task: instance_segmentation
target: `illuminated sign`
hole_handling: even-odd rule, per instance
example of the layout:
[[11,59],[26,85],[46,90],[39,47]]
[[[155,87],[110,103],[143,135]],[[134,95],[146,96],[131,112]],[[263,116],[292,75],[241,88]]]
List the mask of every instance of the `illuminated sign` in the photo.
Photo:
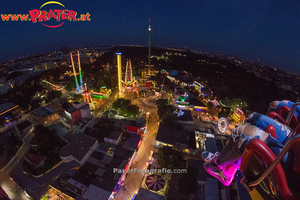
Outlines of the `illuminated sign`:
[[[43,25],[50,28],[56,28],[62,26],[65,22],[66,21],[91,21],[90,15],[88,11],[86,14],[81,14],[80,17],[77,17],[77,12],[73,10],[71,10],[65,9],[65,7],[62,3],[55,1],[49,1],[41,5],[39,9],[34,9],[29,11],[29,14],[1,14],[1,17],[2,21],[31,21],[34,23],[40,22]],[[62,7],[62,9],[57,9],[41,10],[44,6],[51,5],[49,4],[54,4],[58,5]],[[46,22],[50,21],[50,20],[58,22],[58,23],[54,25],[50,25],[44,22]]]

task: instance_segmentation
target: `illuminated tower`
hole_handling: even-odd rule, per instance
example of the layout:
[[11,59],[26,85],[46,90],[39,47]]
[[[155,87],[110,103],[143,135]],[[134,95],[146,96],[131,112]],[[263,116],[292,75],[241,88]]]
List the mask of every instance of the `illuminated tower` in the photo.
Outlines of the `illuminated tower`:
[[134,79],[136,78],[132,76],[132,69],[131,60],[129,59],[127,59],[125,75],[124,81],[122,81],[124,85],[124,90],[122,91],[127,90],[127,92],[131,91],[135,91],[137,94],[138,96],[138,93],[139,85],[137,80]]
[[127,83],[129,83],[131,86],[133,81],[132,76],[132,70],[131,61],[129,60],[128,59],[126,64],[125,79],[125,83],[127,87]]
[[94,110],[95,108],[95,107],[92,99],[89,93],[89,89],[88,91],[87,87],[85,83],[84,97],[84,101],[91,105]]
[[150,24],[148,28],[149,36],[149,49],[148,62],[149,72],[148,73],[150,74],[151,58],[151,26]]
[[118,86],[119,92],[118,96],[119,98],[122,97],[122,84],[121,80],[122,76],[121,67],[121,54],[123,53],[118,52],[116,53],[117,57],[117,61],[118,73]]
[[70,51],[70,55],[73,69],[74,76],[76,85],[77,92],[80,93],[80,88],[79,87],[77,78],[74,64],[73,59],[72,53]]
[[80,83],[80,88],[82,92],[83,90],[83,86],[82,75],[81,71],[80,58],[80,54],[78,49],[78,63],[79,69]]

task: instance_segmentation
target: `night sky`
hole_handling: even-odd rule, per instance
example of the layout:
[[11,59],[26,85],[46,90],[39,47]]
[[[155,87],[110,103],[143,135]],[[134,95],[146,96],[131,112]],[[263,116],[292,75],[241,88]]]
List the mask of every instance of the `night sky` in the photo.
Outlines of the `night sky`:
[[[73,22],[67,21],[59,28],[47,28],[40,23],[24,22],[6,22],[0,21],[1,34],[0,43],[0,62],[28,55],[50,51],[59,50],[64,46],[71,48],[94,46],[119,45],[143,45],[148,46],[148,32],[149,18],[152,28],[152,46],[182,48],[187,45],[188,49],[233,55],[248,59],[258,60],[262,63],[285,69],[298,74],[300,69],[300,0],[294,0],[225,0],[197,0],[179,1],[153,0],[149,1],[133,0],[63,0],[57,1],[65,5],[65,9],[73,10],[80,14],[90,13],[91,22]],[[47,1],[32,0],[5,1],[1,1],[0,14],[28,14],[29,10],[38,9]],[[43,7],[42,10],[57,9],[63,9],[59,5],[51,4]],[[52,19],[46,24],[55,25],[62,23]]]

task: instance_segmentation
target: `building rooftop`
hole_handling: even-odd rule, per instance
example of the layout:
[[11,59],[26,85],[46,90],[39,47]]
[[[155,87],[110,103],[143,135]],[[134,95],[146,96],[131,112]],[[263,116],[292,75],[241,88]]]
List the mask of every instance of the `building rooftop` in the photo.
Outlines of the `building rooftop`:
[[217,152],[217,148],[215,140],[215,138],[209,138],[207,137],[205,142],[206,146],[206,150],[211,152],[213,153]]
[[160,123],[157,134],[156,139],[158,141],[169,144],[174,145],[182,144],[188,146],[189,146],[189,139],[190,133],[189,133],[185,131],[176,129],[172,126],[167,124],[161,123]]
[[96,150],[96,151],[101,152],[105,154],[112,148],[116,148],[115,147],[114,145],[102,142],[101,142],[97,149]]
[[77,108],[75,109],[80,109],[84,106],[88,105],[86,102],[82,101],[80,102],[75,102],[73,103],[73,107]]
[[49,108],[45,107],[42,107],[38,108],[32,111],[32,112],[35,116],[43,118],[48,116],[54,113],[55,113],[55,111]]
[[49,128],[51,130],[56,130],[56,134],[62,138],[69,132],[62,124],[52,124],[49,126],[46,127]]
[[17,125],[18,130],[21,132],[25,129],[33,125],[30,121],[26,120]]
[[141,140],[140,136],[139,136],[136,134],[130,134],[129,136],[124,143],[122,147],[126,149],[133,150],[133,151],[137,149],[139,141]]
[[25,158],[26,160],[32,163],[36,166],[40,166],[39,165],[46,157],[46,156],[42,154],[31,149],[26,155]]
[[67,187],[75,193],[82,195],[84,191],[85,191],[87,187],[84,185],[78,182],[71,178],[69,178],[66,184]]
[[72,106],[70,108],[69,106],[66,110],[66,112],[70,113],[70,114],[76,111],[77,109],[78,111],[78,109]]
[[113,140],[117,140],[122,134],[122,132],[120,131],[111,131],[109,135],[105,136],[105,138],[112,139]]
[[188,159],[186,162],[186,166],[187,170],[189,168],[196,168],[198,170],[199,174],[197,176],[197,180],[202,181],[206,181],[206,176],[207,174],[203,167],[204,161],[202,160]]
[[0,115],[4,114],[4,112],[10,110],[8,109],[13,109],[14,107],[18,108],[16,107],[17,105],[12,102],[6,102],[8,103],[4,103],[0,104]]
[[83,195],[86,199],[91,200],[108,199],[110,197],[111,193],[112,192],[109,192],[98,187],[95,187],[97,186],[91,184]]
[[193,121],[192,114],[191,116],[191,111],[189,110],[182,110],[183,114],[184,115],[182,115],[177,118],[181,121]]
[[74,134],[72,139],[69,141],[70,143],[61,149],[60,156],[65,157],[72,155],[75,158],[79,161],[81,161],[88,151],[90,151],[90,147],[92,147],[97,141],[98,140],[89,137],[79,133],[78,134]]
[[167,197],[160,195],[156,193],[154,193],[150,191],[143,188],[140,188],[137,195],[136,194],[135,200],[167,200]]
[[117,146],[114,152],[114,155],[113,156],[117,158],[123,159],[127,159],[127,160],[132,157],[132,156],[134,152],[134,150],[126,149],[123,147],[121,147]]
[[120,129],[120,130],[124,130],[126,127],[127,126],[135,126],[136,122],[137,121],[132,120],[120,119],[122,120],[117,120],[114,125],[114,127]]
[[208,107],[206,105],[196,98],[194,97],[189,97],[189,101],[188,99],[190,105],[202,107]]
[[77,124],[74,124],[74,127],[80,130],[86,126],[86,124],[88,124],[93,118],[93,116],[89,117],[91,118],[82,118],[75,123]]

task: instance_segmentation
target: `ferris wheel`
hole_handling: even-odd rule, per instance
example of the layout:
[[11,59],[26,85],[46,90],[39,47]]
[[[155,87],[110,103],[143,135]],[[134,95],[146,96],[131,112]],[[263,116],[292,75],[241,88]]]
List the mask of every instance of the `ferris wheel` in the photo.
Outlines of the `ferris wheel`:
[[221,133],[226,133],[229,127],[229,122],[227,118],[223,117],[221,117],[218,122],[218,128]]

